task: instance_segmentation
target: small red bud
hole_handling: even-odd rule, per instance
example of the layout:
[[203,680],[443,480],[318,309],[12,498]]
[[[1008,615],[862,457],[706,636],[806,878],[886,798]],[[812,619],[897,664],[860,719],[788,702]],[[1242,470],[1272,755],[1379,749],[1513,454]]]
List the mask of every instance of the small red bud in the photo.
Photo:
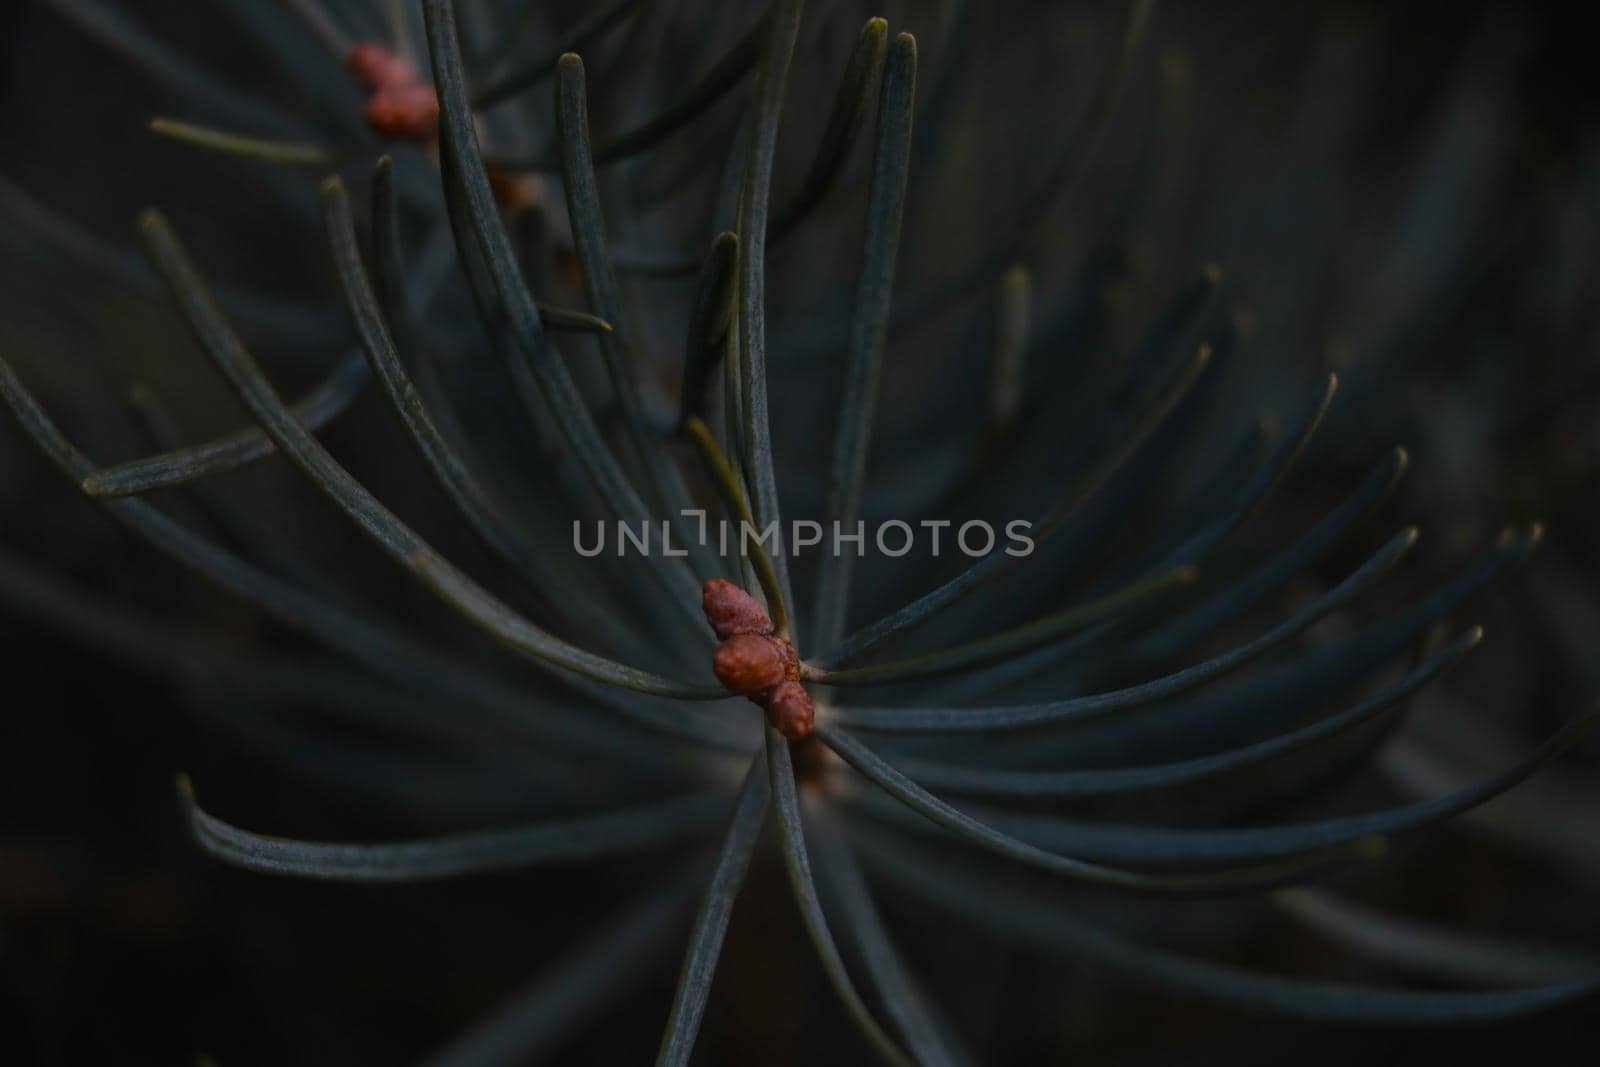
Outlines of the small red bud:
[[347,65],[367,90],[373,93],[418,84],[420,79],[412,65],[382,45],[374,42],[361,42],[352,47],[347,58]]
[[711,579],[704,583],[702,591],[703,611],[717,638],[722,641],[739,634],[752,634],[771,635],[774,630],[772,622],[760,605],[746,592],[733,583],[722,579]]
[[736,634],[723,642],[716,650],[713,657],[713,673],[729,691],[742,694],[752,694],[784,681],[787,676],[790,656],[785,656],[782,644],[769,636],[754,634]]
[[798,741],[810,735],[813,728],[815,711],[812,699],[802,684],[794,680],[785,680],[772,688],[760,702],[765,709],[768,723],[786,738],[792,741]]
[[538,175],[517,172],[501,167],[490,165],[485,168],[494,197],[508,215],[514,217],[539,206],[546,201],[544,184]]
[[436,93],[430,85],[415,84],[404,87],[382,89],[372,95],[367,102],[364,113],[369,126],[381,136],[394,139],[431,140],[436,134],[440,108]]
[[347,59],[348,66],[369,93],[363,113],[370,127],[383,137],[396,139],[431,140],[436,134],[440,107],[433,87],[421,78],[413,66],[384,46],[373,42],[362,42],[352,47]]

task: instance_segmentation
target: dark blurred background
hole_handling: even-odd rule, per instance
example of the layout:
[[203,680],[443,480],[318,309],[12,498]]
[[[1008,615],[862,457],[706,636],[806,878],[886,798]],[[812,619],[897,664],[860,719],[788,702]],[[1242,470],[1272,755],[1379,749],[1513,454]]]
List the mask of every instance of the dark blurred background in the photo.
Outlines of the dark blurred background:
[[[1437,560],[1461,554],[1511,519],[1544,518],[1550,536],[1534,561],[1475,605],[1491,639],[1479,656],[1421,703],[1415,724],[1379,760],[1396,779],[1442,782],[1486,753],[1521,748],[1600,693],[1600,509],[1595,506],[1600,448],[1600,94],[1586,12],[1569,4],[1162,4],[1084,186],[1038,224],[1033,306],[1041,360],[1074,358],[1062,318],[1087,285],[1111,345],[1124,342],[1204,263],[1220,264],[1242,344],[1216,391],[1206,427],[1289,406],[1324,366],[1344,372],[1339,401],[1279,520],[1285,529],[1328,504],[1386,446],[1406,444],[1412,471],[1386,514],[1420,523]],[[127,537],[43,464],[10,419],[0,420],[0,740],[0,1063],[400,1063],[438,1045],[530,978],[652,869],[652,858],[380,889],[308,884],[226,870],[200,856],[182,827],[172,781],[184,769],[233,811],[270,812],[280,832],[376,837],[468,825],[516,811],[520,786],[509,776],[425,758],[423,742],[339,736],[308,708],[104,652],[87,623],[62,629],[27,609],[29,574],[50,573],[127,610],[133,628],[160,622],[297,655],[298,644]],[[164,208],[213,275],[295,306],[326,306],[322,320],[263,314],[247,327],[285,383],[313,382],[343,330],[314,217],[316,187],[149,136],[146,120],[173,111],[174,87],[157,84],[45,3],[11,2],[0,11],[0,345],[90,453],[105,462],[145,452],[124,403],[130,387],[155,386],[193,441],[245,422],[137,265],[131,219],[150,203]],[[1592,1062],[1600,1027],[1593,1006],[1465,1032],[1347,1029],[1286,1023],[1125,988],[1079,968],[1001,950],[909,900],[888,910],[928,983],[985,1063],[1096,1062]],[[920,33],[923,96],[946,132],[919,139],[900,282],[913,290],[1004,221],[1104,72],[1119,9],[1105,4],[970,4],[957,33],[922,34],[933,3],[888,5],[891,27]],[[1600,954],[1594,744],[1509,799],[1421,842],[1385,876],[1398,898],[1429,918],[1523,933]],[[702,1062],[772,1064],[866,1060],[806,947],[773,849],[757,858],[701,1042]],[[840,237],[820,222],[773,271],[777,447],[797,512],[814,508],[822,488],[815,435],[836,395],[815,369],[851,288],[854,263],[835,254],[859,223],[852,208]],[[875,479],[910,486],[947,425],[967,414],[992,309],[983,301],[927,319],[891,350]],[[229,478],[226,492],[254,506],[262,552],[309,550],[318,577],[406,619],[430,617],[422,603],[287,471],[271,463]],[[356,98],[328,103],[311,77],[275,62],[221,6],[157,0],[118,8],[238,90],[339,127]],[[680,956],[673,941],[629,965],[635,995],[558,1047],[559,1063],[641,1062],[651,1055]],[[380,406],[369,399],[328,431],[329,444],[430,534],[432,501]],[[796,173],[823,120],[829,83],[868,8],[835,2],[798,70],[783,141]],[[693,219],[612,220],[618,247],[695,246]],[[1315,942],[1239,934],[1238,957],[1290,972],[1319,956]],[[674,359],[687,295],[660,290],[660,363]],[[894,603],[895,574],[865,577],[865,609]],[[128,276],[73,243],[87,234],[128,256]],[[596,99],[597,127],[638,105],[621,92]],[[710,142],[732,119],[725,109],[684,136]],[[569,24],[583,5],[553,5],[550,24]],[[45,210],[82,229],[63,240]],[[342,753],[322,763],[310,738]]]

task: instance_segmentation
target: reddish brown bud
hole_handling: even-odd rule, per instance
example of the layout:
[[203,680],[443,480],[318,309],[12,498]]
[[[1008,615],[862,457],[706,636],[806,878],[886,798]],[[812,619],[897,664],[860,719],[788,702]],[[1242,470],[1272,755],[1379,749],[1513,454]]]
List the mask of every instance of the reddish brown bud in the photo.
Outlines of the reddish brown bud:
[[702,591],[702,607],[708,622],[719,640],[725,640],[738,634],[754,634],[769,635],[773,633],[774,627],[766,613],[750,595],[733,583],[722,579],[712,579],[705,582]]
[[363,113],[370,127],[381,136],[394,139],[431,140],[436,134],[440,107],[436,94],[430,84],[421,79],[414,67],[384,46],[373,42],[363,42],[353,46],[346,60],[350,69],[370,93]]
[[810,735],[814,724],[814,704],[804,686],[797,681],[786,680],[773,687],[761,702],[766,711],[768,723],[790,741],[798,741]]
[[486,170],[492,192],[496,200],[509,216],[514,217],[543,204],[546,199],[543,180],[537,175],[521,173],[501,167],[489,165]]
[[369,126],[377,133],[388,138],[414,140],[431,140],[436,134],[440,108],[435,90],[428,84],[414,84],[409,86],[381,89],[369,98],[364,113]]
[[713,657],[713,671],[717,678],[729,691],[742,694],[752,694],[786,680],[793,656],[792,652],[785,654],[786,645],[768,636],[756,634],[736,634],[723,642],[716,650]]
[[353,46],[347,58],[349,68],[368,91],[373,93],[419,84],[420,79],[412,65],[381,44],[373,42],[362,42]]
[[765,710],[770,725],[791,740],[803,739],[812,732],[815,705],[799,679],[800,666],[797,654],[791,642],[775,636],[772,622],[760,605],[740,587],[723,579],[711,579],[702,588],[702,606],[707,620],[721,643],[713,655],[713,672],[729,691],[742,694]]

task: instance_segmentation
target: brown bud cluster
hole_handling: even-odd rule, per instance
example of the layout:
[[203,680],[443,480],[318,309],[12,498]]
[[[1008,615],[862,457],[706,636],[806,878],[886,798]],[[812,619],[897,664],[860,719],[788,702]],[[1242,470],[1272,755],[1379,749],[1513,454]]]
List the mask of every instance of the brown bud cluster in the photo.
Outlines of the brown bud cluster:
[[363,114],[370,127],[381,136],[394,139],[431,140],[436,136],[440,108],[434,87],[422,79],[411,64],[380,44],[362,41],[352,48],[347,59],[348,66],[369,93]]
[[703,584],[702,606],[709,624],[721,643],[713,655],[713,672],[729,691],[745,696],[765,710],[769,724],[792,741],[809,736],[814,722],[814,704],[799,679],[799,661],[791,642],[774,635],[774,626],[764,610],[745,591],[727,580],[713,579]]

